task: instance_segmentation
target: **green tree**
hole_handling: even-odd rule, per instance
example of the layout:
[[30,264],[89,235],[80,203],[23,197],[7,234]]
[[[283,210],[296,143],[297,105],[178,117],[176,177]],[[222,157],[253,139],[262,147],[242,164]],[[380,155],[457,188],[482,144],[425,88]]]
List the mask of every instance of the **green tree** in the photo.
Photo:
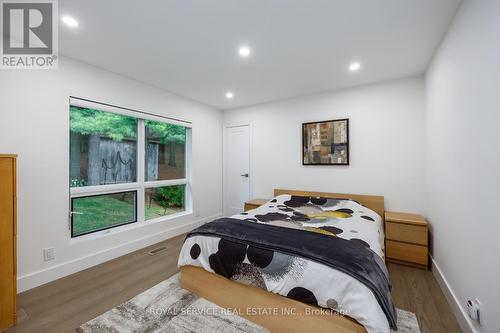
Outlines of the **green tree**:
[[79,139],[75,140],[74,132],[83,135],[88,136],[89,140],[88,157],[88,185],[98,185],[101,166],[102,161],[99,153],[100,139],[102,135],[110,138],[115,141],[120,141],[126,138],[135,138],[137,134],[137,121],[135,118],[88,108],[83,108],[74,106],[70,106],[70,129],[72,133],[71,148],[71,176],[73,179],[75,174],[79,175],[79,159],[74,160],[78,154],[80,147]]
[[100,134],[98,135],[106,136],[116,141],[121,141],[125,138],[135,138],[137,130],[137,121],[135,118],[109,112],[105,112],[93,109],[70,106],[70,127],[72,131],[85,135]]

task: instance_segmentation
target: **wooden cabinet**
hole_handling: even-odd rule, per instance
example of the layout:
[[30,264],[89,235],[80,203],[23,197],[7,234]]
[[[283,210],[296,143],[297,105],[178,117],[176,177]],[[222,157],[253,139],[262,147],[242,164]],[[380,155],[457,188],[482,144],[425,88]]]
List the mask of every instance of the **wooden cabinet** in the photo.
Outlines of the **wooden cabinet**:
[[428,265],[428,228],[427,221],[421,215],[415,214],[392,212],[385,212],[385,219],[386,247],[386,258],[388,262],[399,263],[421,268],[427,269]]
[[266,203],[270,200],[268,199],[253,199],[246,202],[245,202],[244,206],[244,210],[246,211],[251,210],[257,208]]
[[0,155],[0,269],[0,331],[4,330],[12,326],[16,323],[16,155]]

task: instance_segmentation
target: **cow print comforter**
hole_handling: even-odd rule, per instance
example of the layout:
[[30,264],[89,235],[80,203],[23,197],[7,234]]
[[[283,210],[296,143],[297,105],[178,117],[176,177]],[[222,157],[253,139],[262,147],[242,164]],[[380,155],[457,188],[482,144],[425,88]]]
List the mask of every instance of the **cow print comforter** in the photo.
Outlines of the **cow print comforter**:
[[[373,292],[365,285],[348,274],[304,257],[275,251],[271,259],[265,251],[252,247],[240,252],[241,245],[221,238],[203,235],[193,235],[186,239],[180,254],[178,266],[193,265],[242,283],[249,284],[294,299],[332,309],[355,319],[365,327],[368,332],[390,332],[389,323]],[[345,239],[358,243],[370,249],[380,257],[384,256],[383,241],[384,237],[381,218],[378,214],[352,200],[316,198],[280,195],[259,208],[231,217],[251,223],[260,223],[288,228],[299,229]],[[224,252],[224,260],[214,260],[214,256],[219,256]],[[224,267],[220,267],[222,261]]]

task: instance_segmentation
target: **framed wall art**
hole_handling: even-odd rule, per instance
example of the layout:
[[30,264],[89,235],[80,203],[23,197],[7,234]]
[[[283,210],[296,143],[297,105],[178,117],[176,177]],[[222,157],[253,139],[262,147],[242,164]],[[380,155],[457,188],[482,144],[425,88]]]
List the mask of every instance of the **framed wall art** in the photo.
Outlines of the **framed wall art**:
[[340,119],[336,120],[329,120],[325,121],[302,123],[302,129],[303,158],[302,165],[349,165],[349,119]]

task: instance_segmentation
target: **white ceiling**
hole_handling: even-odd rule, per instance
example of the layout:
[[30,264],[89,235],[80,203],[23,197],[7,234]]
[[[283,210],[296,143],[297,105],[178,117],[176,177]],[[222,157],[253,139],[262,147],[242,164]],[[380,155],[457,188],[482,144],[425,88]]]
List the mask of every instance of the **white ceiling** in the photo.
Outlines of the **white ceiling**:
[[[61,24],[59,53],[156,86],[221,109],[228,109],[292,97],[418,74],[424,72],[461,1],[456,0],[230,0],[84,0],[60,0],[59,15],[71,15],[79,21],[79,28],[72,29]],[[248,59],[239,58],[238,47],[243,44],[251,47],[252,53]],[[350,73],[347,68],[351,61],[359,61],[364,65],[358,73]],[[234,99],[226,100],[225,92],[234,91]]]

